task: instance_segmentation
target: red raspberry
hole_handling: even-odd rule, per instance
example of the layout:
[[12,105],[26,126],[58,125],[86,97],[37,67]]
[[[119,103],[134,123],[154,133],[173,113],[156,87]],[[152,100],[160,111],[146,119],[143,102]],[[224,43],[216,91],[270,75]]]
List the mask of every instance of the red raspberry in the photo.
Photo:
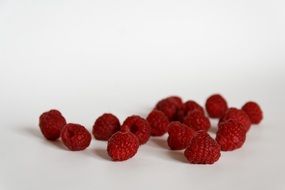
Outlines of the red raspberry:
[[180,110],[179,107],[176,111],[176,112],[173,118],[172,117],[172,121],[178,121],[183,122],[184,121],[185,113],[182,107]]
[[97,140],[107,140],[115,133],[120,130],[120,123],[117,117],[112,114],[108,113],[105,113],[96,120],[93,126],[93,128],[92,132],[94,136]]
[[63,127],[66,123],[66,120],[58,110],[51,110],[49,111],[44,113],[40,116],[39,121],[39,126],[42,133],[46,139],[54,141],[58,139],[60,136],[61,131]]
[[150,136],[151,130],[151,128],[148,122],[149,121],[147,121],[139,116],[135,115],[128,117],[124,122],[122,126],[121,131],[129,131],[136,135],[139,140],[140,144],[145,144],[148,140]]
[[165,99],[169,99],[167,100],[171,101],[177,106],[175,107],[181,108],[183,106],[183,102],[181,97],[177,96],[171,96]]
[[220,120],[219,123],[221,123],[228,120],[233,120],[237,122],[242,125],[247,132],[250,129],[251,123],[250,119],[246,113],[242,110],[235,108],[229,108],[227,112],[225,114]]
[[179,122],[171,122],[168,127],[168,132],[169,136],[167,140],[169,148],[173,150],[182,150],[186,148],[195,134],[195,131],[191,128]]
[[170,96],[170,97],[160,100],[157,104],[155,108],[156,109],[163,112],[168,118],[171,121],[175,119],[176,119],[176,115],[178,111],[182,109],[183,107],[182,99],[180,97],[176,96]]
[[201,106],[196,102],[192,100],[190,100],[184,103],[184,112],[187,117],[187,115],[188,113],[194,111],[198,111],[204,114],[204,110],[202,106]]
[[187,116],[186,116],[184,120],[184,124],[185,124],[197,131],[204,130],[204,131],[208,131],[211,125],[210,122],[209,118],[208,118],[202,113],[198,110],[190,112],[189,112]]
[[220,145],[205,132],[201,132],[191,140],[191,142],[184,152],[184,154],[188,161],[193,164],[212,164],[216,162],[220,157],[221,153],[220,152]]
[[250,119],[253,124],[259,124],[263,118],[263,114],[262,110],[259,105],[255,102],[247,102],[242,108],[242,110],[246,112]]
[[223,151],[231,151],[240,148],[244,143],[246,139],[246,131],[241,125],[241,124],[233,120],[227,120],[227,121],[220,123],[218,129],[216,137],[216,141],[220,144],[222,152]]
[[175,96],[171,96],[167,98],[171,101],[174,102],[175,106],[176,104],[176,111],[172,119],[172,121],[182,121],[184,117],[185,114],[184,113],[183,106],[183,102],[181,97]]
[[226,100],[220,95],[218,94],[216,94],[209,97],[206,102],[206,109],[208,113],[211,118],[220,118],[224,115],[228,108]]
[[167,132],[168,128],[168,126],[169,122],[167,117],[166,117],[164,113],[158,110],[154,110],[148,115],[147,120],[149,123],[151,127],[151,135],[156,136],[161,136]]
[[81,125],[77,124],[69,123],[64,126],[61,133],[61,138],[65,146],[72,151],[78,151],[86,149],[90,144],[91,140],[91,135],[85,127]]
[[114,161],[123,161],[131,158],[136,154],[139,147],[139,142],[137,137],[133,134],[129,132],[122,132],[120,131],[116,133],[108,140],[107,151],[109,155],[112,159]]

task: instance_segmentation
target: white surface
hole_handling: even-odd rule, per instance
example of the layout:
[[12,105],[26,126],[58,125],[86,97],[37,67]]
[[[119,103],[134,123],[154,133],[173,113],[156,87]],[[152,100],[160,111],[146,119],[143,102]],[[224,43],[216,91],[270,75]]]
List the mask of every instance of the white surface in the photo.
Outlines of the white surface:
[[[16,1],[0,0],[0,113],[1,117],[0,134],[0,189],[7,190],[21,189],[25,190],[52,189],[120,189],[124,190],[166,189],[230,189],[234,190],[265,189],[280,190],[285,188],[284,120],[285,42],[285,2],[281,0],[262,1],[252,0],[231,1],[227,0],[209,1],[204,0],[190,1],[160,1],[156,0],[146,1],[80,1],[80,4],[75,1]],[[264,110],[265,118],[260,126],[252,128],[248,135],[247,142],[241,150],[225,153],[215,165],[207,166],[186,164],[181,152],[172,152],[166,149],[165,137],[153,139],[139,149],[138,154],[131,160],[120,163],[112,163],[105,153],[106,143],[93,140],[91,145],[87,150],[80,152],[68,152],[59,142],[51,143],[43,139],[38,128],[38,116],[44,111],[54,108],[60,109],[69,122],[75,122],[83,124],[90,129],[95,119],[104,112],[113,112],[122,120],[130,114],[140,114],[144,117],[159,99],[172,94],[181,95],[185,100],[194,99],[203,104],[207,96],[216,92],[222,92],[231,106],[240,106],[246,101],[251,99],[259,102]]]

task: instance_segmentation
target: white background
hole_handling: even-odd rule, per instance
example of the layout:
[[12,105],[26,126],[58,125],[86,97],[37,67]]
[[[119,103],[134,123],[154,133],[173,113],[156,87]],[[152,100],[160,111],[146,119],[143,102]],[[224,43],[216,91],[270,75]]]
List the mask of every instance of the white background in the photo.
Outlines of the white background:
[[[50,189],[121,189],[125,190],[132,189],[140,190],[151,189],[222,189],[244,190],[251,189],[278,190],[285,189],[284,181],[285,161],[284,147],[285,45],[285,0],[242,0],[238,1],[224,0],[163,0],[138,0],[72,1],[53,0],[47,1],[26,1],[0,0],[0,135],[0,189],[7,190],[22,189],[27,190]],[[113,112],[123,121],[126,116],[133,114],[146,115],[158,100],[169,95],[177,94],[186,99],[193,99],[203,104],[208,95],[218,92],[222,93],[227,99],[230,105],[239,107],[248,100],[255,100],[261,104],[265,117],[261,125],[253,126],[247,137],[247,141],[242,149],[232,152],[222,153],[221,159],[212,166],[193,165],[186,163],[181,152],[172,152],[167,149],[165,137],[152,139],[140,148],[138,154],[131,160],[120,163],[111,162],[106,154],[106,143],[93,140],[91,145],[87,150],[80,152],[71,152],[65,149],[60,141],[53,143],[44,140],[38,128],[38,115],[52,108],[60,109],[69,122],[81,123],[91,130],[94,120],[104,112]],[[214,129],[216,121],[212,121]]]

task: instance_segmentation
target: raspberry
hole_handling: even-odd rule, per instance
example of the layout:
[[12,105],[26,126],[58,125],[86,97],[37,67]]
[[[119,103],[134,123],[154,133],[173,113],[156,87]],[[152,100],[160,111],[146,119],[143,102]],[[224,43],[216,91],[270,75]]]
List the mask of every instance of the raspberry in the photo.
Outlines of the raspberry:
[[203,130],[208,131],[211,125],[210,122],[209,118],[208,118],[202,113],[198,110],[194,110],[196,111],[189,112],[187,116],[186,116],[184,120],[184,124],[185,124],[197,131]]
[[221,153],[220,152],[220,145],[205,132],[201,132],[191,140],[191,142],[184,152],[184,154],[188,161],[193,164],[212,164],[216,162],[220,157]]
[[184,103],[184,112],[186,116],[189,112],[195,111],[198,111],[204,114],[204,110],[202,106],[201,106],[196,102],[192,100],[190,100]]
[[223,151],[231,151],[240,148],[244,143],[246,139],[246,131],[241,125],[241,124],[233,120],[227,120],[227,121],[220,123],[218,129],[216,137],[216,141],[220,144],[222,152]]
[[78,151],[86,149],[90,144],[91,140],[91,135],[85,127],[81,125],[77,124],[69,123],[64,126],[61,133],[61,138],[65,146],[72,151]]
[[172,121],[178,121],[183,122],[184,121],[185,113],[182,107],[181,110],[179,107],[176,111],[175,115],[173,116]]
[[137,137],[133,134],[129,132],[122,132],[120,131],[116,133],[108,140],[107,151],[110,157],[111,157],[113,161],[122,161],[127,160],[131,158],[136,154],[139,147],[139,142]]
[[253,124],[259,124],[263,118],[263,113],[259,105],[255,102],[249,101],[251,102],[247,102],[242,108],[242,110],[246,112],[250,119]]
[[40,116],[39,121],[39,126],[42,133],[46,139],[54,141],[58,139],[60,136],[61,131],[63,127],[66,123],[66,120],[58,110],[51,110],[49,111],[44,113]]
[[220,118],[224,115],[228,108],[226,100],[220,95],[218,94],[214,94],[207,99],[206,104],[206,109],[208,113],[211,118]]
[[120,123],[117,117],[112,114],[108,113],[105,113],[96,120],[93,126],[93,128],[92,132],[94,136],[97,140],[107,140],[115,133],[120,130]]
[[175,116],[177,108],[176,108],[175,104],[172,103],[172,102],[165,99],[166,100],[162,100],[156,105],[155,109],[162,111],[168,118],[168,119],[173,120],[171,119]]
[[148,140],[150,136],[151,130],[151,128],[148,122],[149,121],[147,121],[139,116],[135,115],[128,117],[124,122],[122,126],[121,131],[129,131],[136,135],[140,143],[141,144],[145,144]]
[[195,132],[192,128],[188,127],[188,126],[176,121],[177,122],[171,122],[168,127],[168,132],[169,136],[167,140],[169,148],[173,150],[182,150],[186,148],[195,134]]
[[156,136],[161,136],[167,132],[168,128],[168,126],[169,122],[167,117],[166,117],[164,113],[158,110],[154,110],[148,115],[147,120],[149,123],[151,127],[151,135]]
[[177,112],[183,108],[183,103],[181,98],[177,96],[170,96],[170,97],[160,100],[157,104],[155,108],[156,109],[163,112],[168,118],[171,121],[175,120]]
[[229,108],[227,112],[225,114],[220,120],[219,123],[221,123],[228,120],[233,120],[239,123],[247,132],[250,129],[251,123],[250,119],[246,113],[242,110],[235,108]]
[[179,107],[178,108],[183,106],[183,102],[181,97],[177,96],[171,96],[167,98],[165,98],[172,102],[177,106],[175,107]]

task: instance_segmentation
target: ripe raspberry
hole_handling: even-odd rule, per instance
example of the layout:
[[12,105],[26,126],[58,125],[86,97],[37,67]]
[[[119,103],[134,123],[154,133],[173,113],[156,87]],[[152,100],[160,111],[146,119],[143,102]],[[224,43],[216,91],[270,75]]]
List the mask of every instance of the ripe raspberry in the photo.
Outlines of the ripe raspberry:
[[78,151],[86,149],[90,144],[91,140],[91,135],[85,127],[81,125],[77,124],[69,123],[64,126],[61,133],[61,138],[65,146],[72,151]]
[[211,118],[220,118],[224,115],[228,108],[226,100],[220,95],[218,94],[216,94],[209,97],[206,102],[206,109],[208,113]]
[[116,133],[108,140],[107,151],[109,155],[112,159],[114,161],[123,161],[131,158],[136,154],[139,147],[139,142],[137,137],[133,134],[129,132],[120,132],[120,131]]
[[220,145],[205,132],[199,132],[191,141],[191,142],[185,151],[184,154],[188,161],[193,164],[212,164],[217,161],[220,157],[221,153],[220,152]]
[[124,122],[121,128],[121,131],[129,131],[136,135],[140,143],[141,144],[145,144],[148,140],[150,136],[151,130],[151,128],[148,122],[149,121],[147,121],[139,116],[135,115],[128,117]]
[[233,120],[228,120],[219,124],[218,131],[216,137],[216,141],[220,144],[222,152],[223,151],[231,151],[240,148],[244,143],[246,139],[246,131],[241,125],[241,124]]
[[189,112],[187,116],[186,116],[184,120],[184,124],[185,124],[197,131],[204,130],[204,131],[208,131],[211,125],[210,122],[209,118],[208,118],[202,113],[198,110],[190,112]]
[[185,113],[183,108],[180,109],[179,107],[176,111],[175,115],[173,116],[172,121],[176,121],[183,122],[184,121]]
[[163,112],[167,117],[168,117],[169,121],[175,120],[176,118],[176,113],[183,108],[183,106],[182,99],[180,97],[176,96],[170,96],[170,97],[160,100],[157,104],[155,108],[156,109]]
[[49,111],[44,113],[40,116],[39,121],[39,126],[42,133],[46,139],[53,141],[57,140],[60,136],[61,131],[63,127],[66,123],[66,120],[58,110],[51,110]]
[[228,120],[233,120],[239,123],[247,132],[250,129],[251,123],[250,119],[246,113],[242,110],[235,108],[229,108],[227,112],[225,114],[220,120],[219,123],[221,123]]
[[96,120],[93,126],[93,128],[92,132],[94,136],[97,140],[107,140],[115,133],[120,130],[120,123],[117,117],[112,114],[108,113],[105,113]]
[[156,136],[161,136],[167,132],[168,128],[168,126],[169,122],[167,117],[166,117],[164,113],[158,110],[154,110],[148,115],[147,120],[149,123],[151,127],[151,135]]
[[263,114],[262,110],[259,105],[255,102],[247,102],[242,108],[242,110],[246,112],[250,119],[253,124],[259,124],[263,118]]
[[188,113],[194,111],[198,111],[204,114],[205,114],[204,111],[203,107],[201,106],[196,102],[192,100],[190,100],[184,103],[184,112],[186,117]]
[[191,128],[179,122],[171,122],[168,127],[168,132],[169,136],[167,140],[169,148],[173,150],[182,150],[186,148],[195,134],[195,131]]
[[183,106],[183,102],[181,97],[177,96],[171,96],[167,98],[165,98],[172,102],[177,106],[175,107],[181,108]]

